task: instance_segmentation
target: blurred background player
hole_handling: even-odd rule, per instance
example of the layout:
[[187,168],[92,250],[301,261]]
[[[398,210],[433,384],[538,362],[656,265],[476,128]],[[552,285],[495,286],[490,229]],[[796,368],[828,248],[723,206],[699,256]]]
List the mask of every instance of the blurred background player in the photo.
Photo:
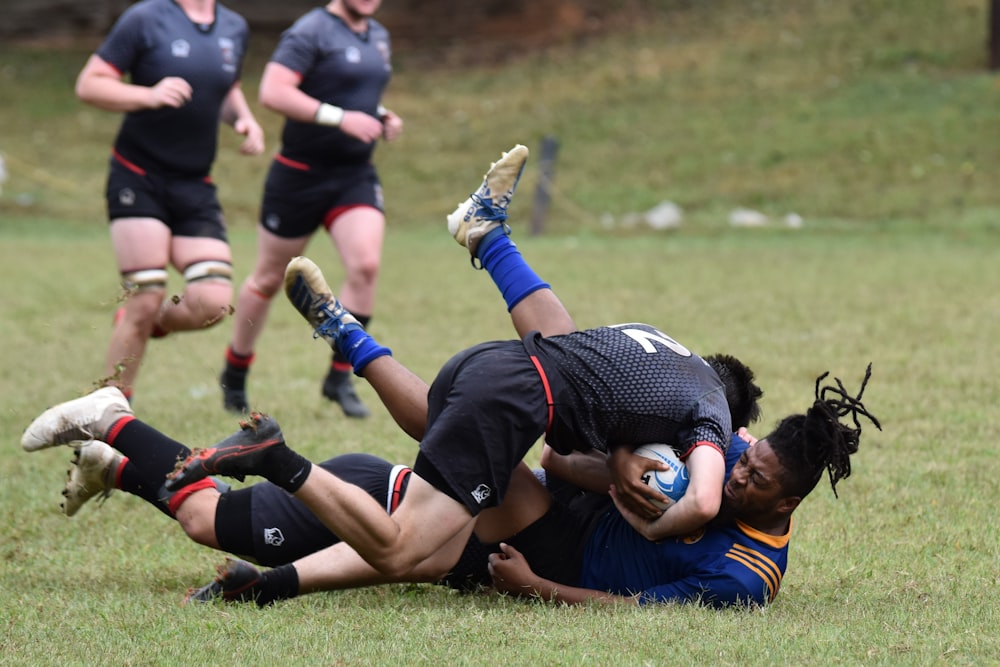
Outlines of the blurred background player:
[[[393,140],[402,132],[402,120],[380,103],[392,73],[389,33],[372,17],[382,0],[335,0],[304,15],[285,32],[264,71],[260,89],[260,103],[286,117],[281,148],[271,166],[266,180],[258,230],[257,258],[252,272],[239,289],[232,334],[220,379],[225,409],[244,413],[249,407],[245,384],[258,338],[263,330],[273,296],[280,288],[289,259],[302,253],[317,228],[326,228],[343,264],[345,276],[340,294],[342,300],[366,326],[373,313],[385,226],[381,185],[371,158],[378,138]],[[370,413],[354,391],[350,363],[336,352],[322,387],[323,396],[338,403],[348,417],[364,418]]]
[[[245,137],[239,152],[256,156],[264,151],[264,136],[241,91],[240,76],[249,34],[244,18],[211,0],[142,0],[125,11],[77,77],[76,92],[81,100],[103,110],[126,113],[114,143],[106,193],[112,245],[126,294],[124,304],[117,312],[105,366],[108,383],[118,385],[130,397],[149,337],[213,326],[229,313],[232,294],[231,258],[222,211],[209,173],[216,155],[220,119]],[[185,288],[181,298],[165,301],[169,264],[184,276]]]

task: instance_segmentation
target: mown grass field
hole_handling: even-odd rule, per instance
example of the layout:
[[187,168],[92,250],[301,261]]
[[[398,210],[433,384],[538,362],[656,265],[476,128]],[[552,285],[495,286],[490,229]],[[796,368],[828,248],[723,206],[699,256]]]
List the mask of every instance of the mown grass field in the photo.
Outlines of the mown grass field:
[[[566,608],[483,595],[463,596],[430,586],[396,586],[299,598],[265,610],[229,606],[181,607],[184,589],[207,580],[223,556],[187,541],[174,523],[123,493],[68,520],[58,509],[69,449],[24,453],[18,445],[22,429],[47,406],[87,392],[99,376],[118,287],[100,203],[106,155],[118,119],[77,104],[71,87],[88,47],[61,50],[0,46],[0,148],[11,174],[0,197],[0,339],[3,343],[0,469],[0,590],[0,664],[598,664],[998,664],[999,469],[993,440],[1000,427],[997,345],[1000,309],[997,82],[983,67],[986,2],[874,1],[863,2],[721,3],[654,13],[630,31],[493,65],[418,71],[401,53],[388,101],[408,122],[403,140],[378,150],[391,224],[373,332],[427,380],[452,353],[479,340],[512,335],[502,303],[485,275],[472,273],[465,254],[443,231],[443,216],[476,184],[485,165],[506,146],[555,134],[561,145],[547,234],[527,234],[538,162],[527,171],[511,216],[520,247],[584,326],[629,320],[651,321],[697,351],[735,353],[752,366],[766,392],[761,434],[783,416],[809,406],[816,375],[828,369],[853,389],[873,362],[866,404],[882,420],[884,432],[868,430],[837,500],[822,481],[796,514],[789,568],[776,603],[754,614],[669,606],[655,609]],[[313,459],[359,449],[410,462],[416,450],[379,407],[365,423],[345,420],[318,396],[326,353],[287,305],[279,301],[258,350],[250,399],[279,419],[290,442]],[[210,444],[236,428],[221,406],[216,381],[229,331],[226,327],[154,341],[139,379],[134,409],[147,421],[192,446]],[[238,279],[248,272],[254,253],[253,222],[267,161],[237,157],[227,130],[215,177],[229,216]],[[665,200],[675,201],[686,213],[681,227],[668,233],[610,224]],[[736,207],[755,208],[774,221],[762,229],[730,228],[726,216]],[[310,253],[336,281],[338,266],[328,243],[317,237]],[[246,74],[250,96],[270,45],[262,42]],[[260,110],[275,148],[279,120]],[[804,218],[800,230],[780,224],[790,211]]]

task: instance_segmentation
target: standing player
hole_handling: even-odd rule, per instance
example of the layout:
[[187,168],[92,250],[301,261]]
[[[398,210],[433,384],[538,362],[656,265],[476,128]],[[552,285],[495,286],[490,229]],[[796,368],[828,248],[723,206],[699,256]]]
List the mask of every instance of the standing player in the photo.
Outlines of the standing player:
[[[112,151],[106,194],[112,244],[126,294],[124,306],[117,311],[105,368],[108,379],[130,397],[148,339],[172,332],[201,329],[218,323],[229,311],[232,294],[231,259],[222,212],[210,174],[217,148],[219,121],[224,121],[246,137],[239,151],[256,156],[264,150],[264,135],[247,104],[239,83],[249,32],[244,18],[211,0],[142,0],[126,10],[79,74],[75,91],[82,101],[108,111],[126,113]],[[182,298],[165,302],[168,263],[183,274],[186,284]]]
[[[325,7],[308,12],[286,31],[265,69],[260,90],[261,104],[287,117],[282,136],[282,148],[273,161],[266,181],[258,233],[258,247],[255,267],[239,290],[233,331],[220,380],[225,408],[239,412],[247,411],[246,379],[254,356],[255,344],[265,325],[272,298],[280,288],[287,262],[304,250],[314,232],[321,226],[327,230],[346,270],[340,297],[366,326],[373,312],[385,226],[381,186],[371,158],[378,137],[393,140],[402,132],[402,120],[380,103],[391,74],[389,33],[372,17],[382,0],[334,0]],[[362,418],[370,414],[353,389],[350,365],[344,356],[336,352],[321,390],[324,396],[340,405],[346,416]]]

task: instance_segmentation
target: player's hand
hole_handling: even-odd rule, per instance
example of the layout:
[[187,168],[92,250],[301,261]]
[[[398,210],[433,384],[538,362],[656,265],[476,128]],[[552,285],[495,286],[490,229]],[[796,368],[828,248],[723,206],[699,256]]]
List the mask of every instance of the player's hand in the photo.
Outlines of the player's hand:
[[165,77],[151,87],[152,97],[150,108],[159,108],[164,107],[179,108],[190,102],[193,92],[191,85],[181,77]]
[[382,121],[363,112],[346,110],[340,124],[340,129],[345,133],[365,143],[372,143],[382,136],[384,127]]
[[382,136],[387,141],[393,141],[401,135],[403,128],[403,122],[401,118],[390,110],[386,109],[385,114],[382,118],[383,129]]
[[617,491],[618,501],[636,515],[649,520],[656,520],[664,511],[653,504],[648,499],[655,498],[667,505],[671,504],[670,499],[651,488],[641,480],[646,471],[661,470],[668,471],[669,467],[662,463],[645,457],[633,454],[627,446],[613,449],[608,458],[608,465],[613,485]]
[[264,132],[260,125],[252,118],[238,118],[235,122],[233,126],[236,132],[245,137],[239,149],[241,154],[246,155],[259,155],[264,151],[265,145],[265,141]]
[[488,558],[488,569],[493,581],[494,587],[499,591],[519,595],[529,595],[537,589],[536,583],[537,579],[523,555],[513,547],[504,543],[500,543],[501,553],[491,553]]
[[749,432],[746,427],[740,427],[737,432],[737,436],[752,446],[756,443],[758,439],[751,434]]
[[612,485],[609,490],[609,494],[619,512],[629,525],[637,532],[646,539],[653,541],[659,538],[654,535],[652,528],[656,518],[651,518],[646,515],[640,515],[625,506],[616,486]]

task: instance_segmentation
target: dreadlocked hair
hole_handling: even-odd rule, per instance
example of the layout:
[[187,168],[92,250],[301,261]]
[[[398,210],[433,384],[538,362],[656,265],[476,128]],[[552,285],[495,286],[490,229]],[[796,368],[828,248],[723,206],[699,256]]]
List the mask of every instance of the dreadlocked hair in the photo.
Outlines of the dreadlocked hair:
[[[851,474],[850,456],[858,451],[861,431],[860,417],[865,417],[881,431],[880,421],[864,407],[861,399],[871,374],[870,362],[856,397],[849,394],[839,378],[834,378],[835,384],[821,387],[821,382],[829,376],[828,371],[816,379],[814,404],[802,415],[792,415],[782,420],[767,440],[786,473],[784,483],[789,494],[804,497],[814,488],[826,469],[835,496],[837,483]],[[850,424],[841,423],[840,418],[850,416]]]
[[730,410],[733,432],[742,427],[746,427],[760,418],[761,411],[757,400],[762,397],[763,391],[753,381],[755,376],[752,370],[736,358],[730,355],[717,354],[705,357],[705,360],[721,379],[725,388],[725,393]]

